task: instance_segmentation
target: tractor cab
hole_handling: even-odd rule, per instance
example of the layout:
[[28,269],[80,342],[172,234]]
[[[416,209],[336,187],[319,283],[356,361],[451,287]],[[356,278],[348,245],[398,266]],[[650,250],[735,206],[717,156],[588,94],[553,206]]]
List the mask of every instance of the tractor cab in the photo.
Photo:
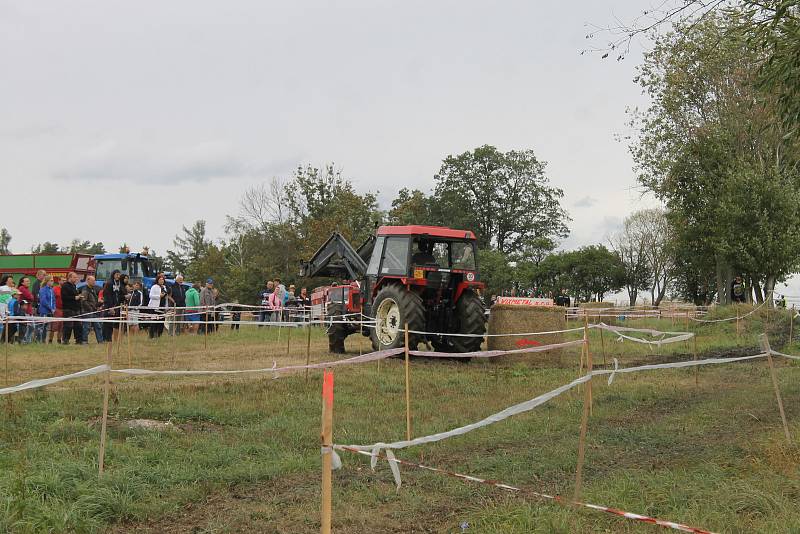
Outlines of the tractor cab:
[[[476,240],[473,232],[440,227],[422,226],[384,226],[377,229],[374,247],[361,289],[364,296],[364,314],[375,319],[377,325],[369,332],[377,349],[398,346],[401,331],[407,322],[411,330],[431,332],[455,332],[465,334],[478,334],[484,331],[483,318],[477,317],[484,312],[478,292],[484,287],[480,281],[476,257]],[[480,338],[449,336],[425,336],[414,334],[411,341],[430,341],[437,350],[452,352],[467,352],[480,346]]]
[[132,282],[137,281],[142,282],[144,290],[152,286],[155,274],[151,259],[142,254],[122,253],[117,254],[102,254],[94,256],[96,268],[96,278],[99,286],[102,287],[105,281],[110,278],[114,270],[118,270],[122,275],[127,275]]
[[475,235],[470,231],[453,230],[448,228],[424,226],[385,226],[378,229],[373,252],[366,271],[364,294],[376,293],[381,286],[391,281],[397,281],[437,300],[457,300],[461,292],[468,287],[482,287],[479,281],[475,250]]
[[[473,232],[442,227],[411,225],[407,226],[382,226],[357,250],[337,231],[321,246],[309,261],[301,263],[300,275],[304,277],[332,277],[348,281],[343,286],[318,288],[315,315],[325,314],[329,317],[349,317],[342,321],[332,321],[328,330],[331,352],[344,352],[344,339],[356,331],[370,337],[375,350],[401,347],[404,343],[404,328],[408,325],[410,347],[415,348],[419,342],[430,343],[436,350],[444,352],[471,352],[479,349],[485,332],[485,317],[480,292],[484,286],[480,281],[476,255],[476,239]],[[363,316],[369,321],[359,321]]]

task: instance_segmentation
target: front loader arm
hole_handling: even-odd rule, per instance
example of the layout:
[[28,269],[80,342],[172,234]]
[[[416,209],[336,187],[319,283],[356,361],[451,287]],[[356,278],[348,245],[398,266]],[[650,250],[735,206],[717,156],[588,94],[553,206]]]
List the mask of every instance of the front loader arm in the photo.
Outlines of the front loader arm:
[[318,277],[327,277],[343,279],[356,280],[364,277],[368,265],[365,260],[340,233],[334,232],[330,237],[307,262],[301,262],[300,271],[300,276],[309,278]]

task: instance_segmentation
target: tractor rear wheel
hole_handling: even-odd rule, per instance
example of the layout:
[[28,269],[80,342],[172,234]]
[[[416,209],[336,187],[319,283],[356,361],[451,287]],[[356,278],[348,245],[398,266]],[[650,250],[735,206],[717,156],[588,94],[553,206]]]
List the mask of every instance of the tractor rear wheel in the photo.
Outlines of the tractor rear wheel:
[[351,332],[347,324],[343,324],[345,311],[343,304],[339,303],[332,303],[328,305],[327,314],[332,321],[327,330],[329,341],[329,352],[336,354],[343,354],[346,352],[344,342],[346,338]]
[[[374,351],[404,347],[404,337],[404,330],[407,323],[409,330],[423,331],[425,324],[424,304],[420,296],[398,284],[391,284],[384,287],[378,292],[372,307],[375,323],[370,335]],[[409,334],[409,349],[415,351],[421,337],[416,334]]]
[[485,314],[483,303],[478,295],[473,290],[465,290],[460,297],[455,307],[456,327],[453,333],[466,334],[471,334],[471,336],[445,336],[442,341],[433,343],[435,350],[442,352],[462,353],[479,351],[486,331]]

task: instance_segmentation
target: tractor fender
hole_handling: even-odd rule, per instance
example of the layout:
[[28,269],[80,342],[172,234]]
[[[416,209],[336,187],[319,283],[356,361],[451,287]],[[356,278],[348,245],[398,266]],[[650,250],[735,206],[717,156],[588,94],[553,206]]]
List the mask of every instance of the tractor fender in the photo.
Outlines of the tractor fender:
[[471,282],[463,281],[458,284],[454,296],[454,302],[458,302],[459,299],[463,293],[467,289],[484,289],[485,285],[481,282],[475,281]]

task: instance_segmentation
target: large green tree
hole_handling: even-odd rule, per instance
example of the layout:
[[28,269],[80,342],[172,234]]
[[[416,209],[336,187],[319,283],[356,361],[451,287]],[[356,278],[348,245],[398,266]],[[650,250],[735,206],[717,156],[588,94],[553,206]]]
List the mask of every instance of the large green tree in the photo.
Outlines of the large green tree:
[[435,179],[435,207],[439,220],[449,222],[453,225],[475,231],[481,249],[494,249],[513,256],[531,248],[539,249],[544,242],[552,244],[568,235],[568,216],[559,203],[564,191],[549,185],[545,172],[546,163],[537,159],[532,150],[502,152],[492,146],[486,145],[470,151],[445,158]]
[[707,248],[698,251],[712,256],[697,259],[697,264],[714,264],[717,283],[716,292],[723,303],[729,301],[728,291],[732,277],[739,273],[751,279],[757,299],[762,299],[761,286],[769,292],[775,284],[796,269],[800,255],[800,240],[790,238],[800,232],[800,203],[795,202],[800,185],[797,148],[779,118],[775,95],[763,92],[758,83],[759,67],[765,60],[763,52],[735,30],[741,22],[738,17],[717,15],[683,27],[658,39],[652,51],[646,54],[637,80],[653,101],[649,109],[635,115],[633,123],[640,131],[632,146],[640,182],[665,202],[673,222],[680,224],[679,239],[704,239]]
[[198,266],[208,253],[211,243],[206,236],[206,221],[198,220],[190,227],[182,226],[182,231],[173,239],[174,250],[168,250],[166,262],[171,270],[189,277],[203,277]]

